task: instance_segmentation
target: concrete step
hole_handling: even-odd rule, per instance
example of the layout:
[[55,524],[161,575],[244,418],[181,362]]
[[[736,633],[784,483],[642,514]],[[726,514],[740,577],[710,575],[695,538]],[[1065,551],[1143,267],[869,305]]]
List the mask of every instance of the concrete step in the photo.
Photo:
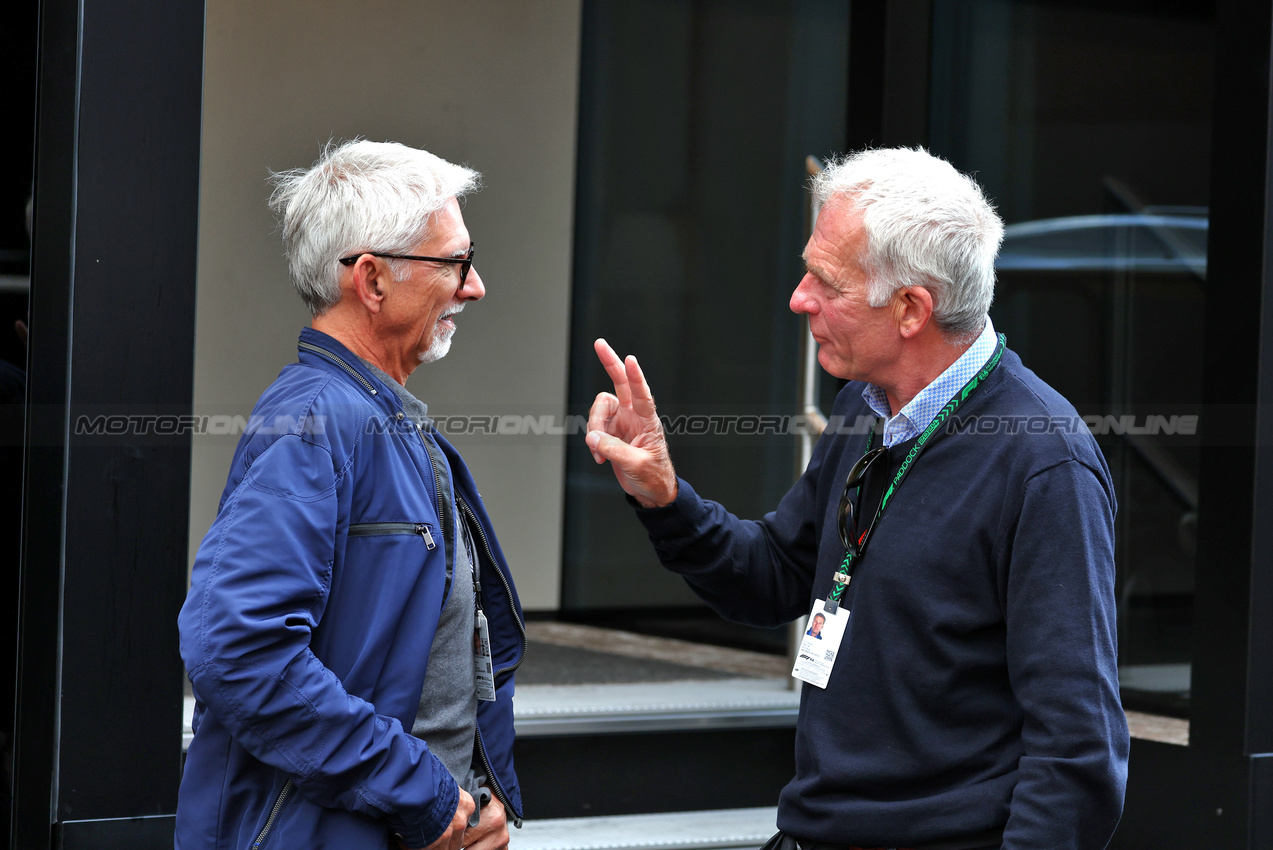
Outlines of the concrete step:
[[518,736],[670,731],[713,728],[769,728],[794,727],[799,707],[799,693],[789,688],[790,679],[737,678],[720,680],[655,682],[599,685],[519,685],[513,704]]
[[[673,829],[706,818],[682,813],[771,805],[794,772],[794,738],[800,693],[791,689],[786,658],[574,624],[527,623],[532,645],[519,675],[514,707],[517,741],[515,758],[528,816],[559,820],[580,831],[592,820],[659,812],[672,819]],[[184,741],[188,747],[194,699],[187,693]]]
[[[514,715],[518,737],[710,729],[787,728],[795,725],[799,704],[799,693],[789,689],[788,679],[728,679],[720,680],[634,683],[602,685],[519,685],[514,701]],[[183,750],[189,746],[195,697],[185,696]]]
[[510,850],[757,850],[775,833],[776,807],[735,809],[600,817],[584,817],[526,821],[522,829],[511,829]]

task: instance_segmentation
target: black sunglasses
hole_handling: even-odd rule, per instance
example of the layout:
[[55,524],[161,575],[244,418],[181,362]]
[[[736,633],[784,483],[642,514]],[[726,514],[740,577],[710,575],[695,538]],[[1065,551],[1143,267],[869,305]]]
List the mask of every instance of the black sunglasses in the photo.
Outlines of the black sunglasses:
[[[886,470],[888,465],[888,449],[882,446],[867,452],[858,460],[850,470],[843,489],[839,504],[837,526],[843,546],[856,557],[860,556],[879,516],[878,509],[872,518],[869,526],[859,535],[857,524],[861,509],[862,486],[871,470],[878,467]],[[850,492],[856,488],[858,491],[855,499],[850,499]],[[882,476],[875,476],[875,480],[883,480]]]
[[460,288],[464,286],[468,273],[472,266],[475,252],[475,244],[471,242],[467,254],[463,257],[452,257],[448,258],[395,254],[380,252],[364,252],[339,259],[340,263],[347,266],[351,265],[364,254],[382,258],[410,260],[455,264],[460,266]]

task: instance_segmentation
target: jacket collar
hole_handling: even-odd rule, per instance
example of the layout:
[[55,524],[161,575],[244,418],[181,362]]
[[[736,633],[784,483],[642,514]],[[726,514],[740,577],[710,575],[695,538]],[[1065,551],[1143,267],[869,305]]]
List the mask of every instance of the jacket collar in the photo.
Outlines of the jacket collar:
[[401,407],[397,395],[366,367],[362,360],[334,337],[312,328],[303,328],[298,341],[299,360],[310,365],[322,364],[342,372],[370,396],[383,400],[395,410]]

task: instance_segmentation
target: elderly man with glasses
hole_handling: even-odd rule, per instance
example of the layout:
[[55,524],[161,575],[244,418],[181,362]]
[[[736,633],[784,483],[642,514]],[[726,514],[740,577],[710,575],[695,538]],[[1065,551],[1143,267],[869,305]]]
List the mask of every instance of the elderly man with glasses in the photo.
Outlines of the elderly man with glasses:
[[[806,315],[823,369],[847,381],[807,469],[774,511],[758,521],[741,521],[676,477],[649,387],[634,356],[621,360],[603,339],[595,347],[615,387],[594,401],[586,440],[597,462],[609,461],[662,561],[723,616],[735,621],[774,627],[807,613],[827,627],[804,637],[793,674],[805,681],[797,730],[795,776],[780,795],[775,847],[826,850],[853,848],[1082,848],[1106,847],[1122,812],[1129,741],[1117,682],[1113,539],[1114,495],[1104,456],[1070,404],[1023,365],[988,320],[1002,222],[975,182],[921,149],[868,150],[833,163],[814,182],[823,209],[803,255],[807,271],[789,300],[792,311]],[[869,433],[840,426],[878,416]]]
[[525,629],[509,570],[472,477],[457,452],[432,429],[426,406],[404,388],[412,371],[447,354],[461,309],[486,294],[458,200],[478,186],[479,175],[426,152],[396,144],[358,141],[328,147],[313,167],[276,174],[272,205],[279,217],[293,283],[314,316],[298,342],[299,356],[262,395],[236,452],[216,519],[198,551],[188,598],[180,616],[181,647],[196,699],[194,727],[179,798],[176,843],[178,848],[418,848],[498,850],[508,844],[507,821],[520,822],[521,800],[512,760],[512,677],[525,649]]

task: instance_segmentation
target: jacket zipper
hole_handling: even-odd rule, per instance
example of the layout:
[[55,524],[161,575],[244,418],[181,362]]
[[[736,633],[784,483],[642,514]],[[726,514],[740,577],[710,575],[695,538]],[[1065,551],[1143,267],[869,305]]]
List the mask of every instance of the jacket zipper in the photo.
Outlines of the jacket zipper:
[[297,346],[306,350],[324,357],[337,365],[355,379],[370,395],[377,396],[378,392],[366,379],[341,358],[321,347],[301,340]]
[[413,534],[422,537],[429,551],[437,547],[428,524],[403,522],[352,523],[349,527],[348,533],[350,537]]
[[471,521],[471,525],[477,532],[481,540],[489,562],[500,579],[506,595],[510,603],[510,609],[522,638],[522,654],[514,664],[495,671],[494,676],[496,678],[514,671],[518,668],[524,659],[527,648],[527,637],[524,624],[512,602],[514,597],[507,579],[498,565],[482,528],[471,508],[461,499],[457,499],[459,506]]
[[[500,579],[509,603],[509,607],[522,638],[522,654],[514,664],[496,671],[493,678],[497,679],[516,670],[524,660],[527,648],[527,637],[524,624],[513,603],[513,595],[507,579],[497,563],[483,529],[472,510],[464,501],[457,496],[458,507],[465,513],[472,528],[476,530],[486,554],[488,561]],[[508,813],[512,815],[514,825],[520,829],[522,821],[503,788],[490,762],[483,743],[480,728],[476,727],[475,731],[478,754],[483,768],[492,785],[493,789]]]
[[[512,673],[520,666],[527,650],[527,637],[524,624],[512,604],[513,594],[506,577],[498,567],[484,532],[472,511],[457,495],[457,502],[471,519],[473,527],[477,529],[489,561],[499,576],[522,640],[522,655],[513,665],[496,671],[493,678]],[[422,536],[429,551],[436,547],[428,525],[413,523],[363,523],[349,526],[349,536],[364,536],[414,533]],[[513,814],[514,825],[520,829],[522,823],[495,773],[486,753],[479,728],[475,728],[479,755],[484,769],[492,784],[494,791],[508,812]],[[372,396],[378,395],[378,391],[345,361],[323,348],[302,341],[298,343],[300,347],[329,359],[350,375]],[[445,534],[447,520],[437,463],[432,448],[425,445],[434,476],[436,501],[438,506],[439,520]],[[253,846],[253,850],[257,850],[265,840],[292,785],[290,778],[282,789],[269,818]],[[422,433],[421,439],[428,442]]]
[[482,767],[491,784],[496,795],[506,810],[506,814],[510,815],[514,826],[518,828],[522,827],[523,822],[503,789],[486,753],[479,726],[475,728],[475,735],[478,753]]
[[280,791],[264,826],[252,846],[253,850],[259,850],[266,840],[277,818],[279,813],[293,786],[292,780],[288,779]]

